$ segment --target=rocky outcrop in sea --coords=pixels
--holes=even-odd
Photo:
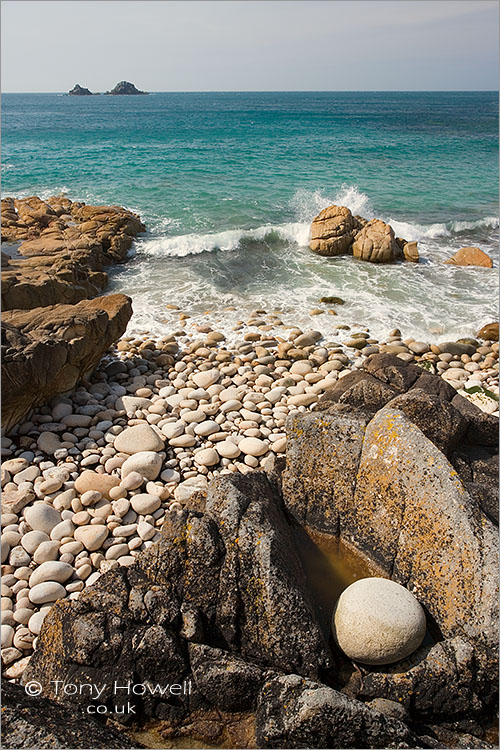
[[[351,255],[355,258],[373,263],[393,263],[399,261],[420,262],[417,242],[396,237],[393,228],[383,220],[374,218],[369,221],[359,215],[352,215],[350,209],[345,206],[331,205],[322,210],[313,220],[311,225],[309,246],[312,251],[322,256],[331,257],[343,255]],[[461,249],[445,262],[450,265],[463,266],[479,266],[492,268],[493,264],[491,258],[478,247],[466,247]]]
[[[88,88],[82,87],[78,84],[76,84],[68,93],[68,95],[73,96],[92,96],[93,94]]]
[[[112,90],[104,92],[108,95],[144,95],[149,92],[138,90],[134,84],[126,81],[120,81]]]

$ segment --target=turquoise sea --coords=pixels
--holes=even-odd
[[[366,325],[379,337],[398,325],[405,335],[434,341],[473,333],[481,324],[497,318],[497,270],[446,267],[442,262],[461,246],[478,245],[498,261],[498,92],[332,92],[222,93],[162,93],[133,97],[70,97],[59,94],[5,94],[2,98],[2,195],[63,194],[89,202],[120,204],[139,212],[149,232],[135,243],[133,258],[111,273],[111,288],[133,296],[135,314],[129,330],[161,332],[177,318],[164,307],[174,303],[197,318],[209,309],[217,324],[228,327],[254,309],[282,310],[284,319],[331,333],[337,323]],[[309,226],[314,214],[331,203],[349,206],[354,213],[389,220],[398,236],[418,240],[422,263],[378,266],[346,258],[321,259],[307,249]],[[323,295],[341,296],[347,303],[337,309],[338,315],[308,316]],[[238,310],[221,314],[228,305]]]

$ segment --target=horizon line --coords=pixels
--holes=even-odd
[[[145,94],[168,93],[188,93],[205,94],[214,93],[499,93],[499,89],[474,89],[470,88],[464,89],[456,89],[451,89],[229,89],[183,90],[179,89],[171,90],[154,90],[146,91]],[[56,90],[51,91],[1,91],[1,94],[58,94],[69,95],[69,91]],[[103,91],[94,91],[91,95],[110,95]],[[137,96],[132,93],[130,96]]]

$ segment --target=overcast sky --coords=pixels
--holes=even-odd
[[[55,0],[2,0],[2,87],[5,92],[64,92],[77,82],[93,91],[105,91],[122,79],[132,81],[140,88],[151,91],[278,90],[469,90],[498,88],[498,2],[494,0],[151,0]]]

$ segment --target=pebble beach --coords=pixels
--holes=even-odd
[[[404,337],[396,328],[382,342],[371,336],[367,328],[340,326],[328,342],[318,330],[301,330],[278,311],[257,310],[234,326],[231,337],[180,310],[178,329],[157,340],[144,335],[122,338],[104,357],[96,371],[73,392],[55,398],[2,438],[2,482],[3,498],[2,531],[2,676],[11,679],[19,678],[30,660],[45,615],[57,598],[75,599],[105,572],[117,566],[131,566],[137,555],[158,540],[166,511],[180,510],[207,488],[208,481],[219,474],[246,473],[267,468],[274,457],[286,454],[285,422],[290,412],[310,410],[336,381],[361,366],[368,355],[387,352],[439,375],[485,412],[498,415],[498,342],[468,338],[434,345]]]

